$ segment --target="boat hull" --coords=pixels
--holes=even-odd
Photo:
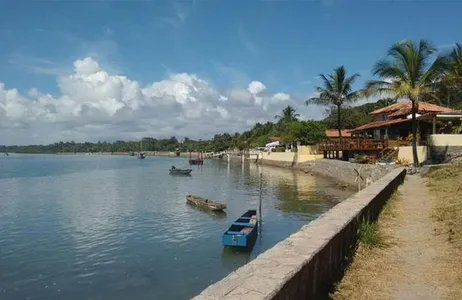
[[[195,206],[217,212],[224,211],[222,210],[226,209],[226,204],[200,197],[193,195],[187,195],[186,197],[187,203],[188,203]]]
[[[258,234],[258,220],[256,214],[256,210],[249,210],[234,222],[226,232],[222,236],[222,244],[225,246],[245,248],[252,248],[256,241]]]
[[[192,171],[192,169],[171,169],[169,170],[170,174],[175,175],[189,175]]]

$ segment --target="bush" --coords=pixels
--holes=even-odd
[[[362,154],[363,155],[359,154],[355,154],[354,157],[355,161],[358,163],[363,164],[367,164],[369,161],[368,157],[366,155]]]
[[[400,165],[408,165],[412,162],[408,159],[406,158],[400,158],[396,160],[396,163]]]
[[[275,148],[274,152],[285,152],[285,148],[280,146],[280,147]]]

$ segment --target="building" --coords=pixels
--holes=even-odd
[[[371,138],[377,140],[381,140],[388,139],[394,141],[400,141],[405,144],[411,142],[412,126],[412,102],[409,100],[405,100],[380,109],[374,110],[369,114],[374,116],[374,121],[351,130],[350,131],[353,137],[360,137]],[[435,114],[444,113],[449,114],[454,113],[453,109],[424,102],[417,102],[417,118],[418,144],[425,143],[429,134],[433,132],[433,120],[427,117],[430,114]]]
[[[326,129],[325,131],[326,137],[331,139],[334,138],[339,138],[339,133],[338,129]],[[342,138],[348,138],[352,136],[350,130],[346,129],[342,129],[341,132]]]
[[[370,113],[374,117],[374,121],[350,130],[351,138],[339,139],[337,133],[325,131],[328,139],[319,144],[319,148],[323,153],[324,158],[334,158],[348,160],[357,154],[366,155],[374,161],[378,159],[385,160],[395,157],[413,158],[411,149],[412,141],[412,101],[406,100],[375,110]],[[430,157],[434,153],[437,146],[445,151],[450,145],[456,152],[458,146],[461,142],[462,135],[446,134],[452,132],[451,127],[460,126],[462,119],[462,112],[454,111],[449,108],[424,102],[417,102],[417,142],[422,159],[423,162],[428,155],[426,145],[430,146]],[[440,145],[435,145],[436,139],[445,141],[443,149]],[[437,137],[441,133],[445,133],[444,137]]]

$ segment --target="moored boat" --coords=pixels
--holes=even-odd
[[[222,211],[226,208],[226,204],[204,198],[198,196],[192,195],[188,195],[187,194],[186,199],[189,204],[208,209],[212,211]]]
[[[185,175],[189,175],[192,171],[192,169],[181,169],[173,168],[169,170],[170,174]]]
[[[254,246],[256,239],[258,235],[258,227],[257,210],[249,210],[235,221],[230,227],[222,236],[222,244],[225,246],[251,248]]]
[[[143,152],[139,152],[141,153],[138,153],[137,157],[138,159],[142,159],[146,158],[146,154]]]

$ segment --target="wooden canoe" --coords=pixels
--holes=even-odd
[[[222,211],[226,208],[226,204],[225,204],[215,201],[193,195],[188,195],[187,194],[186,199],[189,204],[208,209],[212,211]]]
[[[247,248],[251,249],[254,245],[258,234],[258,225],[257,210],[249,210],[235,221],[230,227],[222,236],[222,244],[225,246],[238,247]]]

